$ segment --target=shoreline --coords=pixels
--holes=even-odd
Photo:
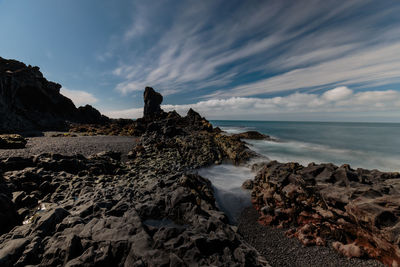
[[[294,238],[290,238],[285,235],[285,230],[274,227],[264,226],[257,222],[259,215],[253,207],[247,207],[241,211],[236,223],[239,232],[247,243],[253,247],[273,266],[318,266],[322,265],[331,266],[364,266],[368,267],[385,266],[377,261],[369,259],[348,259],[337,252],[333,249],[330,243],[326,247],[317,246],[305,247],[301,245],[300,241]],[[104,151],[105,145],[112,147],[114,151],[125,154],[125,158],[128,151],[138,142],[138,139],[133,137],[107,136],[91,136],[69,137],[50,137],[46,136],[29,138],[27,147],[26,149],[4,150],[0,150],[0,159],[2,154],[12,152],[17,156],[25,158],[31,156],[38,155],[34,151],[51,152],[49,148],[62,154],[67,154],[72,155],[79,149],[85,157]],[[251,170],[250,164],[241,165]],[[252,171],[252,178],[253,180],[256,173]],[[80,146],[84,143],[90,141],[84,146]],[[262,163],[261,158],[257,163]],[[58,144],[55,149],[54,144]],[[205,178],[209,179],[205,174]]]

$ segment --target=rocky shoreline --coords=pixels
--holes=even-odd
[[[52,130],[70,131],[38,142],[48,142],[46,150],[62,153],[42,153],[44,145],[32,146],[32,140],[16,135],[5,135],[0,138],[0,253],[0,266],[253,266],[268,266],[268,255],[262,245],[268,243],[258,233],[264,232],[254,222],[279,228],[289,228],[286,235],[298,238],[304,246],[323,246],[331,244],[340,253],[353,258],[371,258],[396,267],[400,262],[399,235],[400,173],[385,173],[360,169],[354,170],[347,165],[338,167],[331,164],[311,164],[305,167],[295,163],[264,162],[253,167],[259,170],[255,180],[246,182],[245,187],[252,190],[252,202],[260,217],[256,219],[255,212],[249,214],[237,227],[230,224],[226,215],[218,209],[210,181],[194,173],[196,169],[226,162],[238,165],[258,156],[241,139],[247,138],[273,140],[268,136],[256,132],[228,135],[212,125],[191,108],[184,118],[174,111],[166,113],[160,107],[163,97],[148,86],[144,93],[144,117],[137,120],[111,120],[89,106],[76,108],[70,100],[59,93],[60,85],[47,81],[37,68],[16,61],[0,59],[0,133]],[[130,137],[119,145],[98,145],[82,147],[82,141],[106,138],[118,139],[117,135]],[[272,258],[273,265],[283,263]],[[277,243],[287,246],[288,242]]]
[[[258,166],[260,169],[254,181],[252,193],[252,203],[260,214],[259,223],[280,228],[291,228],[286,232],[287,236],[297,238],[305,246],[324,246],[333,241],[332,247],[342,254],[350,258],[369,258],[376,259],[389,266],[397,266],[399,262],[400,251],[398,246],[400,222],[399,218],[400,174],[361,169],[354,170],[348,165],[336,166],[332,164],[310,164],[305,167],[295,163],[281,163],[272,161]]]
[[[1,160],[0,201],[1,211],[0,266],[23,266],[27,265],[48,266],[184,266],[192,265],[241,266],[263,266],[268,265],[257,251],[246,243],[237,232],[237,228],[229,224],[226,215],[217,209],[210,181],[189,172],[193,169],[228,160],[236,164],[247,160],[255,155],[237,137],[227,136],[214,129],[211,124],[191,109],[186,117],[181,117],[175,112],[168,113],[160,112],[146,114],[141,122],[144,132],[131,152],[127,162],[121,162],[119,153],[102,153],[88,158],[80,155],[70,156],[55,154],[45,154],[29,157],[11,157]]]
[[[289,238],[284,234],[290,229],[263,225],[258,222],[260,215],[254,207],[248,207],[242,211],[241,215],[238,220],[238,231],[243,237],[245,241],[255,248],[262,255],[263,255],[271,266],[288,267],[302,267],[325,266],[338,267],[336,266],[347,267],[383,267],[385,265],[378,261],[370,259],[348,258],[338,253],[332,247],[330,243],[325,246],[305,246],[298,240],[293,238]]]

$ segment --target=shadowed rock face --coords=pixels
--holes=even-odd
[[[154,117],[163,113],[163,112],[160,106],[163,100],[163,98],[161,94],[157,92],[155,92],[153,88],[149,87],[146,87],[144,93],[144,117]]]
[[[349,257],[367,257],[377,259],[389,266],[397,266],[400,262],[400,250],[399,246],[400,234],[400,174],[380,172],[376,170],[353,169],[348,165],[336,166],[332,164],[309,164],[306,168],[296,163],[281,163],[273,161],[262,167],[254,181],[252,196],[252,202],[260,214],[259,223],[266,225],[274,225],[280,227],[294,227],[287,232],[288,236],[297,238],[305,245],[326,245],[326,239],[334,240],[333,247],[339,252]]]
[[[27,66],[23,63],[15,60],[7,60],[0,57],[0,132],[6,132],[36,130],[53,130],[64,129],[66,125],[66,121],[81,122],[92,122],[101,123],[108,119],[94,112],[94,108],[85,108],[78,110],[70,99],[60,94],[61,85],[47,80],[43,76],[38,67]]]

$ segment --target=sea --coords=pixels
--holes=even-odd
[[[260,161],[276,160],[280,162],[297,162],[305,166],[312,162],[319,163],[333,163],[337,165],[348,164],[353,168],[377,169],[381,171],[393,171],[400,172],[400,123],[370,123],[348,122],[299,122],[277,121],[241,121],[215,120],[211,124],[231,134],[254,130],[270,136],[279,141],[253,140],[245,140],[250,148],[260,154],[260,158],[255,159],[249,164],[241,166],[235,166],[228,164],[224,164],[206,168],[200,170],[199,174],[210,179],[213,185],[218,204],[222,210],[226,212],[233,224],[243,208],[250,205],[250,193],[240,187],[246,179],[253,179],[256,174],[251,172],[250,164]]]

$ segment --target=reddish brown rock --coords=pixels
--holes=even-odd
[[[263,166],[255,179],[252,194],[252,202],[261,215],[259,220],[261,224],[282,227],[293,227],[287,232],[288,236],[298,238],[305,246],[314,245],[325,245],[327,239],[336,241],[333,245],[336,250],[348,257],[367,257],[377,259],[388,265],[392,265],[395,262],[400,262],[400,173],[386,173],[375,170],[351,169],[349,165],[345,165],[338,167],[332,164],[314,164],[304,167],[296,163],[288,163],[284,164],[273,161]]]

